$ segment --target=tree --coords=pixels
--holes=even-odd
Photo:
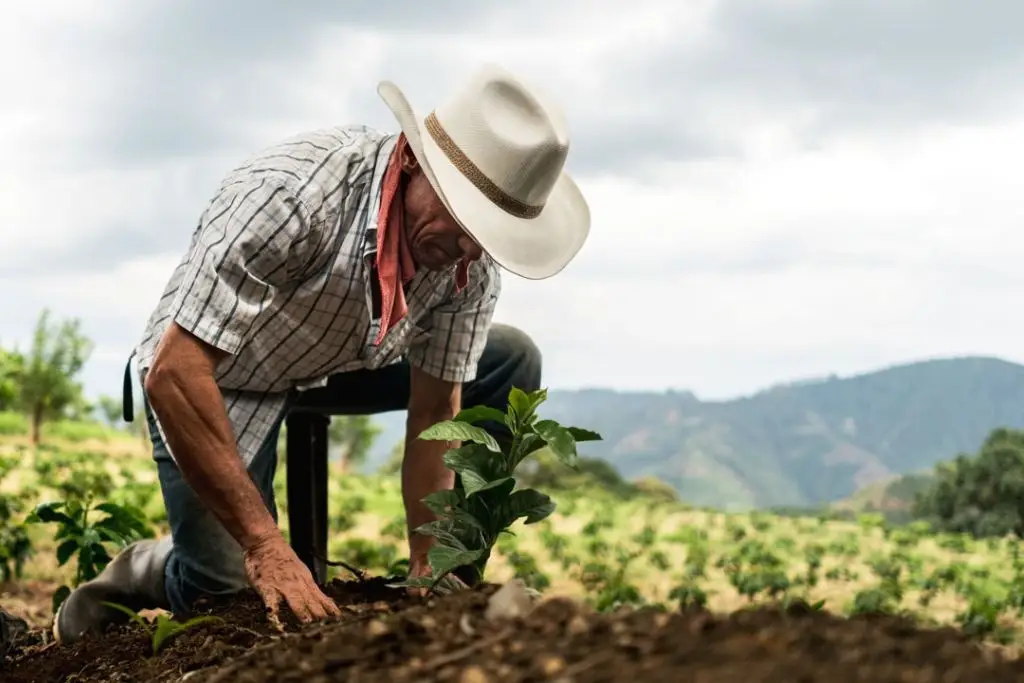
[[[69,411],[80,411],[84,404],[81,384],[75,379],[91,353],[92,344],[80,331],[80,321],[73,319],[51,324],[49,311],[44,309],[38,318],[30,351],[25,357],[19,380],[19,402],[22,410],[28,414],[31,422],[31,436],[33,444],[39,444],[43,421],[63,417]]]
[[[19,392],[19,384],[24,365],[24,359],[20,353],[0,348],[0,411],[6,411],[14,409],[18,405]]]
[[[395,443],[386,461],[379,469],[379,473],[385,475],[392,475],[400,473],[404,457],[405,447],[405,440],[401,439]]]
[[[372,420],[370,416],[360,415],[356,416],[333,416],[328,430],[328,444],[338,446],[341,452],[340,457],[340,469],[345,472],[354,467],[359,467],[364,463],[375,440],[382,430]]]
[[[1024,538],[1024,431],[999,428],[993,431],[987,438],[976,456],[959,454],[953,462],[937,466],[935,479],[925,490],[917,495],[914,505],[914,516],[928,521],[938,530],[970,534],[976,537],[1004,536],[1011,533]]]
[[[122,401],[110,396],[103,395],[98,398],[97,405],[106,423],[113,428],[117,428],[121,422],[123,410]]]

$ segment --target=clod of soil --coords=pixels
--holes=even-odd
[[[669,613],[646,609],[596,615],[576,602],[551,598],[518,619],[490,621],[483,615],[497,587],[488,585],[442,598],[418,600],[387,588],[383,579],[361,583],[333,583],[327,591],[345,609],[342,621],[299,629],[294,621],[288,622],[285,635],[273,632],[256,597],[249,595],[203,608],[224,618],[223,622],[199,627],[174,639],[160,655],[148,657],[148,640],[138,627],[126,627],[70,647],[42,644],[38,635],[21,641],[0,676],[5,683],[57,683],[132,682],[245,683],[346,681],[352,683],[473,683],[691,681],[706,683],[844,683],[1015,682],[1024,680],[1024,660],[1010,659],[991,649],[981,647],[955,629],[921,629],[897,617],[860,617],[847,620],[798,605],[789,609],[759,608],[719,617],[705,612]]]

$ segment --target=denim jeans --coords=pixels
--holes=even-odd
[[[176,614],[185,614],[196,599],[204,595],[226,595],[247,587],[240,546],[199,499],[170,458],[147,405],[146,412],[163,496],[170,524],[173,547],[165,565],[165,587],[169,606]],[[541,355],[529,337],[515,328],[495,324],[491,328],[485,349],[478,365],[477,378],[463,387],[463,406],[487,405],[504,410],[510,389],[515,386],[527,391],[539,389],[541,380]],[[338,374],[329,378],[327,386],[302,393],[289,409],[313,409],[339,415],[372,414],[406,409],[409,395],[409,365],[401,362],[379,369]],[[277,516],[273,485],[277,462],[277,443],[283,414],[251,463],[249,471],[275,520]]]

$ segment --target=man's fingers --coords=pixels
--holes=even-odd
[[[270,589],[257,589],[267,609],[267,617],[270,624],[280,631],[284,631],[284,626],[280,619],[279,608],[282,597],[276,590]]]
[[[328,616],[336,617],[340,617],[342,613],[340,607],[328,596],[321,591],[321,599]]]
[[[289,608],[301,623],[308,623],[313,621],[314,617],[308,601],[297,596],[288,596],[288,604]]]

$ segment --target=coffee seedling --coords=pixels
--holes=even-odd
[[[131,620],[139,624],[144,630],[150,634],[152,655],[156,655],[169,640],[183,632],[201,624],[221,621],[219,617],[211,616],[198,616],[183,622],[178,622],[163,614],[158,614],[153,623],[147,622],[141,615],[127,607],[113,602],[102,602],[106,606],[127,614]]]
[[[418,436],[422,439],[463,442],[443,455],[445,465],[459,475],[454,489],[435,492],[422,501],[439,518],[414,530],[437,539],[428,556],[433,575],[406,580],[401,586],[426,587],[433,590],[456,569],[473,583],[482,577],[493,547],[501,533],[511,533],[508,527],[523,517],[526,524],[538,523],[553,513],[556,504],[548,496],[530,488],[516,489],[515,470],[529,457],[546,448],[564,464],[575,468],[577,460],[577,442],[601,440],[597,433],[573,427],[564,427],[552,420],[539,420],[536,411],[548,395],[545,389],[528,393],[514,387],[510,393],[506,412],[483,406],[465,409],[452,419],[433,425]],[[479,423],[504,424],[510,437],[500,442]]]

